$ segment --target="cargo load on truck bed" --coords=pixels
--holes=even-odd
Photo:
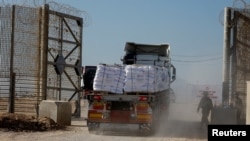
[[[129,92],[153,93],[165,90],[169,88],[169,78],[168,69],[165,67],[150,65],[141,65],[137,64],[133,65],[109,65],[101,64],[97,66],[96,76],[95,74],[95,76],[93,86],[93,90],[98,91],[106,91],[111,93],[120,94],[125,94]]]

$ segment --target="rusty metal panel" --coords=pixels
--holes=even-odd
[[[248,9],[234,9],[232,8],[229,10],[233,12],[227,13],[233,17],[229,19],[228,18],[227,22],[230,25],[225,25],[230,27],[230,29],[228,29],[227,33],[231,33],[230,37],[228,39],[231,46],[230,46],[228,51],[229,57],[224,59],[226,59],[228,63],[229,61],[228,67],[229,69],[223,70],[226,72],[223,72],[229,74],[229,78],[228,81],[225,86],[222,86],[225,92],[227,88],[228,89],[228,93],[230,96],[229,102],[232,104],[234,103],[234,99],[237,94],[242,100],[243,102],[243,108],[242,106],[243,114],[243,118],[245,117],[246,111],[246,100],[245,102],[247,91],[247,87],[246,82],[250,80],[250,10]]]
[[[7,108],[11,100],[14,100],[13,107],[14,112],[27,112],[32,114],[36,114],[36,109],[39,102],[41,80],[40,82],[40,70],[39,66],[41,61],[40,55],[39,38],[39,9],[35,8],[26,7],[14,5],[10,7],[1,7],[0,22],[1,29],[0,32],[1,36],[0,49],[0,54],[1,58],[0,65],[0,84],[0,97],[6,105],[1,105],[0,112],[7,112]],[[14,97],[10,99],[11,89],[14,93]],[[14,73],[16,77],[11,77]],[[15,82],[12,82],[11,78],[15,78],[12,80]]]
[[[249,81],[250,71],[250,11],[248,10],[235,10],[235,20],[237,20],[237,23],[235,24],[236,28],[233,29],[237,31],[234,33],[236,33],[234,42],[236,54],[235,57],[236,62],[235,67],[236,71],[236,75],[231,75],[234,77],[235,77],[236,82],[235,85],[235,92],[242,93],[242,97],[245,97],[246,95],[246,81]]]
[[[241,99],[243,99],[243,103],[244,105],[242,111],[243,109],[243,114],[246,115],[246,100],[245,102],[247,91],[247,86],[246,82],[249,81],[250,81],[250,10],[243,9],[245,10],[236,10],[235,13],[235,18],[237,21],[236,27],[235,30],[237,31],[235,36],[236,40],[235,39],[236,56],[235,54],[236,60],[236,75],[234,76],[236,81],[235,86],[235,93],[239,94]],[[244,121],[245,120],[245,116],[243,116]]]

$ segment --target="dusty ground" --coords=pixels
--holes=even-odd
[[[124,133],[121,127],[116,128],[116,132],[111,132],[105,131],[98,134],[90,134],[87,129],[86,125],[86,121],[84,120],[86,116],[86,106],[87,104],[83,102],[82,105],[82,113],[81,118],[72,118],[71,126],[68,126],[64,128],[54,130],[32,131],[34,132],[20,131],[14,131],[1,128],[0,131],[0,137],[1,141],[80,141],[84,140],[89,141],[108,141],[112,140],[123,141],[180,141],[207,141],[207,133],[206,129],[200,130],[199,127],[200,114],[196,112],[196,104],[178,103],[172,104],[171,111],[171,115],[168,122],[162,122],[161,126],[158,132],[153,136],[147,137],[143,136],[139,136],[133,131]]]

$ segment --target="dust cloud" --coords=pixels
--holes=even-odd
[[[169,114],[168,118],[162,119],[161,122],[162,123],[159,129],[155,135],[156,136],[161,136],[175,138],[179,138],[198,139],[206,139],[207,137],[207,129],[205,128],[201,129],[200,127],[201,113],[197,113],[197,105],[199,104],[192,102],[178,102],[178,99],[176,99],[176,102],[170,104]]]

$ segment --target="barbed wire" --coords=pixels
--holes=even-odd
[[[56,0],[4,0],[0,0],[0,6],[5,7],[13,5],[25,6],[29,7],[33,7],[35,8],[43,6],[44,4],[48,4],[50,9],[54,11],[60,12],[63,13],[67,13],[67,14],[83,18],[83,26],[85,26],[85,27],[91,24],[91,18],[89,14],[86,11],[78,9],[74,7],[67,4],[64,4],[60,2],[56,2]],[[58,1],[60,0],[57,0]]]
[[[244,11],[248,11],[249,13],[250,8],[250,4],[249,0],[248,2],[245,0],[234,0],[233,4],[232,5],[232,9],[237,10]],[[221,10],[220,14],[219,12],[219,22],[223,27],[224,25],[224,10]],[[235,24],[233,20],[231,24],[230,22],[230,25],[227,26],[233,26]]]
[[[234,8],[239,9],[237,8],[241,9],[245,9],[247,7],[248,3],[244,0],[234,0],[232,8]]]

